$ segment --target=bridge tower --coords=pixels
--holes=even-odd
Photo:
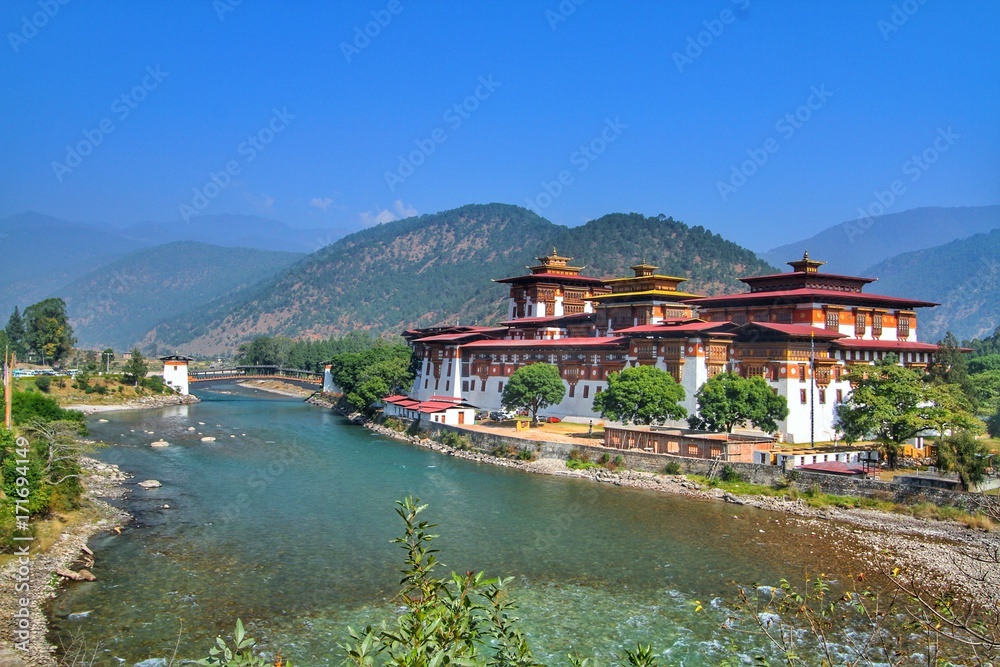
[[[164,364],[163,376],[165,383],[183,395],[189,395],[188,363],[194,360],[189,357],[177,355],[163,356],[159,358]]]

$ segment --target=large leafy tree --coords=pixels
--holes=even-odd
[[[66,305],[62,298],[49,298],[25,308],[24,317],[26,334],[25,340],[29,348],[40,356],[43,363],[57,363],[70,352],[76,341],[66,311]]]
[[[503,390],[501,401],[504,408],[510,410],[527,409],[531,414],[533,423],[537,423],[539,410],[561,402],[565,394],[565,388],[558,368],[554,365],[540,362],[523,366],[514,372],[510,377]]]
[[[608,375],[608,388],[594,398],[594,410],[600,413],[605,418],[626,423],[655,424],[672,419],[681,419],[687,415],[687,410],[679,404],[685,397],[684,389],[676,382],[671,374],[652,366],[636,366]]]
[[[130,354],[130,358],[125,364],[122,369],[124,379],[137,387],[141,381],[145,378],[148,371],[148,364],[138,347],[134,347]]]
[[[785,419],[789,412],[786,399],[774,393],[762,377],[743,378],[733,373],[719,373],[704,383],[697,393],[698,414],[687,419],[692,428],[731,433],[735,426],[746,422],[768,433],[778,432],[778,421]]]
[[[844,403],[837,406],[837,424],[849,443],[871,438],[875,440],[886,457],[891,468],[895,467],[899,452],[905,441],[937,425],[935,409],[928,396],[928,385],[924,382],[919,372],[898,365],[894,358],[887,358],[872,366],[857,367],[849,373],[848,378],[853,388]]]
[[[958,385],[972,404],[973,411],[975,411],[976,397],[975,385],[969,374],[967,356],[957,338],[949,331],[938,344],[938,351],[934,354],[934,359],[928,369],[927,379],[934,384]]]
[[[963,431],[943,440],[938,446],[938,465],[941,470],[950,470],[957,473],[964,491],[968,492],[972,488],[984,480],[991,461],[991,453],[984,443],[978,441],[970,431]]]
[[[412,384],[414,377],[412,350],[405,344],[378,343],[369,349],[358,352],[346,352],[335,355],[331,363],[331,375],[333,380],[343,392],[344,399],[354,410],[365,411],[374,403],[392,394],[407,390]]]

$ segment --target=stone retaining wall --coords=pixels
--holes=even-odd
[[[489,454],[502,444],[518,449],[527,448],[535,452],[542,458],[568,459],[570,452],[575,449],[587,454],[595,461],[605,454],[622,457],[626,468],[651,472],[661,472],[669,462],[678,462],[684,474],[709,475],[715,462],[709,460],[632,450],[609,449],[602,446],[517,438],[436,423],[423,423],[422,427],[432,439],[440,440],[440,434],[448,430],[469,438],[473,449]],[[929,502],[938,505],[971,509],[974,504],[973,497],[964,493],[939,489],[905,486],[879,480],[853,478],[815,472],[796,471],[791,485],[804,492],[817,484],[824,493],[846,496],[866,497],[906,504]],[[715,466],[716,475],[723,465],[728,465],[746,481],[762,485],[771,485],[788,479],[781,467],[754,463],[732,462]]]

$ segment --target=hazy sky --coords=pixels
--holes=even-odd
[[[199,214],[242,213],[271,216],[293,225],[354,228],[417,213],[435,212],[469,203],[505,202],[527,206],[556,223],[574,225],[616,210],[666,215],[711,229],[758,251],[801,238],[867,210],[895,212],[916,207],[996,204],[1000,197],[1000,3],[933,0],[838,2],[707,0],[703,2],[611,2],[603,0],[512,2],[201,0],[115,3],[84,0],[4,0],[0,5],[0,91],[0,217],[27,210],[83,221],[197,220]]]

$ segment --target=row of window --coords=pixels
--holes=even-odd
[[[826,404],[827,398],[827,393],[825,388],[821,387],[817,389],[817,398],[819,404]],[[808,389],[800,389],[800,403],[804,405],[808,403]],[[839,404],[843,402],[843,389],[837,389],[836,392],[835,403]]]

